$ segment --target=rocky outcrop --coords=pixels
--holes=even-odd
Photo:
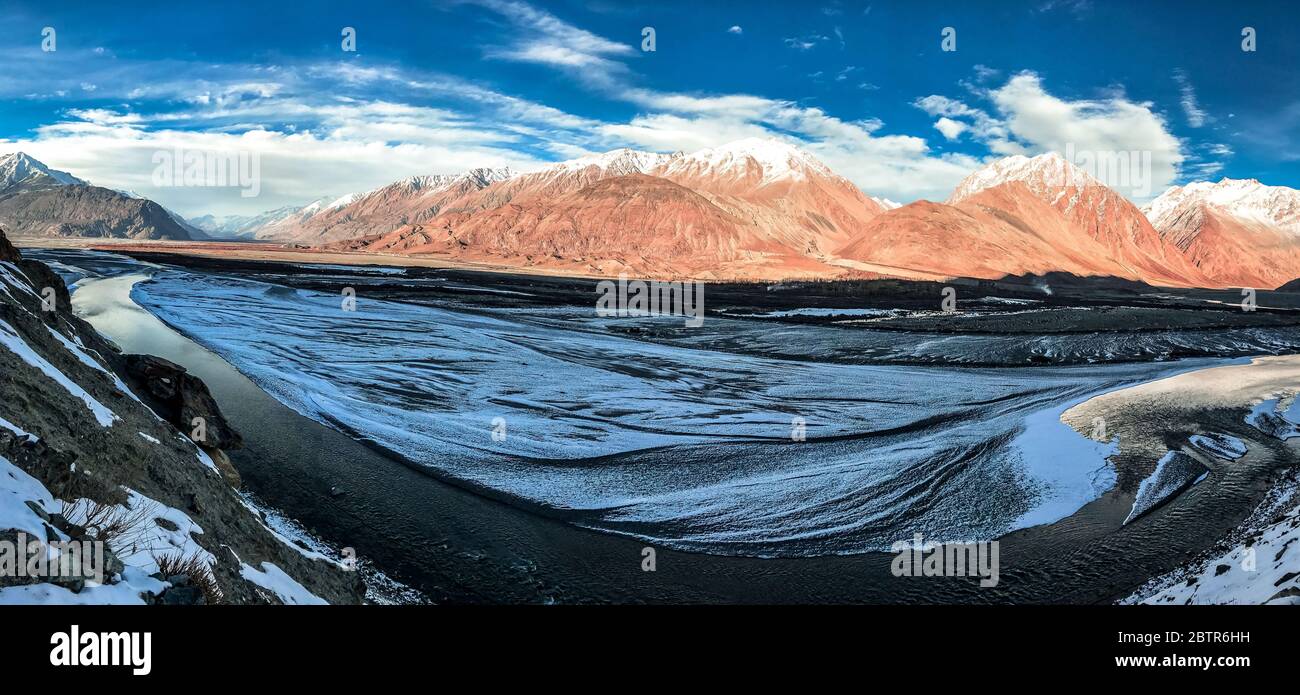
[[[20,252],[15,248],[1,230],[0,233],[0,261],[15,263],[21,260]]]
[[[132,384],[153,410],[182,432],[191,432],[190,438],[209,448],[228,450],[243,448],[243,439],[222,414],[218,405],[205,384],[198,378],[188,373],[184,367],[159,357],[148,355],[129,354],[124,356],[128,383]],[[194,430],[202,431],[200,435],[193,434]]]
[[[106,584],[51,581],[0,582],[0,600],[7,602],[259,603],[360,602],[365,590],[358,575],[290,543],[267,526],[262,516],[219,475],[219,449],[201,449],[171,421],[205,417],[212,445],[239,446],[239,436],[221,416],[205,386],[178,366],[141,356],[127,357],[74,314],[65,299],[49,307],[40,289],[50,287],[59,298],[68,296],[61,280],[41,264],[25,261],[0,231],[0,504],[1,534],[20,534],[45,542],[82,539],[102,543],[116,560]]]

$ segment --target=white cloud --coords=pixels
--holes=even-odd
[[[976,82],[982,82],[999,77],[1001,73],[1000,71],[977,63],[973,68],[976,74]]]
[[[965,125],[976,139],[986,144],[993,153],[1003,155],[1025,154],[1026,150],[1024,146],[1011,140],[1010,135],[1005,123],[981,109],[970,106],[962,101],[939,95],[930,95],[916,100],[913,104],[932,116],[939,116],[951,121]]]
[[[594,84],[605,84],[626,72],[625,66],[613,59],[635,54],[631,45],[613,41],[567,23],[550,13],[523,2],[512,0],[472,0],[478,4],[505,17],[517,26],[516,42],[506,47],[489,50],[487,55],[492,58],[539,64],[565,69],[578,78]]]
[[[1046,0],[1036,8],[1036,11],[1042,13],[1051,12],[1058,9],[1068,11],[1073,14],[1076,18],[1080,18],[1091,10],[1092,6],[1091,0]]]
[[[1184,111],[1189,126],[1196,128],[1202,127],[1209,119],[1207,113],[1199,107],[1195,91],[1190,79],[1185,71],[1179,69],[1174,72],[1174,79],[1179,85],[1181,98],[1180,103]]]
[[[1190,165],[1188,168],[1189,180],[1203,180],[1210,179],[1220,173],[1226,164],[1220,162],[1203,162]]]
[[[625,142],[640,148],[663,152],[682,150],[688,152],[718,145],[749,137],[763,137],[769,134],[766,128],[743,119],[711,117],[693,117],[670,114],[654,114],[634,117],[629,123],[605,124],[598,131],[612,142]]]
[[[946,117],[941,117],[934,123],[934,127],[949,141],[954,141],[958,139],[961,133],[967,130],[969,126],[964,123],[956,121]]]
[[[625,122],[605,123],[590,129],[603,147],[633,146],[664,152],[708,148],[746,137],[779,136],[807,149],[870,194],[911,201],[919,197],[946,199],[954,185],[980,163],[973,157],[954,154],[939,155],[931,151],[923,138],[905,135],[882,135],[879,120],[844,121],[816,108],[805,107],[789,101],[744,94],[691,94],[657,91],[632,85],[629,72],[620,67],[601,70],[601,79],[585,79],[583,83],[611,99],[626,101],[647,110]],[[823,34],[813,33],[784,39],[785,43],[796,50],[809,50],[832,39]],[[581,30],[552,27],[549,31],[558,35]],[[846,78],[857,69],[850,67],[841,72]],[[874,89],[874,85],[864,82],[859,88]],[[496,10],[502,3],[483,3]],[[593,147],[598,143],[578,143],[583,147]],[[567,65],[555,65],[556,69],[569,70]]]
[[[1175,180],[1184,158],[1179,141],[1169,131],[1163,118],[1152,110],[1151,104],[1134,102],[1117,95],[1103,99],[1068,101],[1045,92],[1040,77],[1031,72],[1021,72],[1002,87],[991,92],[989,96],[1000,112],[1010,133],[1035,153],[1049,151],[1065,152],[1068,147],[1077,152],[1129,152],[1150,153],[1150,183],[1154,190],[1163,190]]]
[[[1037,154],[1045,152],[1136,153],[1139,158],[1150,155],[1150,190],[1163,190],[1177,178],[1185,158],[1180,141],[1171,134],[1164,119],[1149,104],[1131,101],[1120,91],[1114,91],[1102,99],[1065,100],[1047,92],[1037,74],[1027,71],[1015,75],[999,88],[976,92],[992,103],[997,115],[941,95],[932,95],[916,100],[914,104],[928,113],[968,125],[971,137],[985,143],[994,154]],[[1145,194],[1144,187],[1120,192]]]
[[[816,33],[797,37],[789,37],[782,39],[787,46],[799,51],[807,51],[813,49],[820,43],[829,41],[829,37]]]
[[[738,25],[733,25],[726,31],[729,33],[739,35],[743,35],[743,28]]]
[[[106,109],[68,109],[67,115],[80,120],[102,125],[137,123],[143,120],[139,114],[130,113],[122,114]]]

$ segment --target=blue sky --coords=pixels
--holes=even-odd
[[[0,10],[0,151],[21,150],[100,185],[136,191],[188,215],[248,213],[371,188],[414,173],[452,173],[479,165],[534,169],[545,163],[624,146],[657,151],[693,150],[751,136],[775,136],[800,144],[870,194],[897,200],[942,199],[963,176],[990,158],[1063,149],[1151,152],[1154,193],[1169,185],[1226,176],[1300,188],[1300,12],[1281,2],[1121,2],[1046,0],[1023,2],[753,2],[436,0],[431,2],[213,3],[10,3]],[[153,154],[174,149],[257,153],[262,180],[257,197],[243,197],[237,189],[155,186]],[[342,51],[342,27],[356,28],[356,52]],[[956,52],[940,51],[944,27],[956,29]],[[1257,51],[1242,51],[1242,27],[1255,28]],[[42,51],[42,28],[55,28],[56,51]],[[642,28],[655,28],[656,51],[642,51]]]

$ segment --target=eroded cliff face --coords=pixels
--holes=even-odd
[[[361,601],[365,589],[358,575],[323,557],[305,551],[271,530],[218,469],[224,447],[239,446],[239,439],[197,378],[146,357],[122,355],[88,324],[72,315],[68,292],[60,278],[41,262],[25,260],[0,231],[0,540],[103,542],[106,572],[104,584],[60,577],[15,576],[0,563],[0,603],[348,603]],[[178,425],[193,423],[198,417],[206,424],[204,439],[196,444]]]

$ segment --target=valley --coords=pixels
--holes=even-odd
[[[594,318],[594,282],[448,269],[328,266],[48,251],[37,253],[85,291],[131,277],[130,298],[191,340],[135,334],[141,320],[97,325],[114,339],[155,346],[200,371],[252,439],[233,459],[253,491],[335,544],[352,546],[432,600],[478,601],[506,595],[529,601],[663,600],[668,601],[1091,602],[1123,598],[1144,582],[1214,544],[1250,514],[1292,451],[1245,424],[1249,400],[1219,414],[1201,408],[1177,417],[1160,405],[1144,406],[1141,427],[1177,438],[1191,427],[1231,432],[1249,446],[1248,464],[1216,468],[1212,478],[1168,499],[1136,523],[1123,523],[1161,451],[1091,441],[1087,423],[1071,431],[1060,414],[1101,394],[1226,363],[1231,356],[1295,350],[1287,311],[1260,312],[1240,328],[1204,325],[1185,339],[1203,358],[1159,351],[1168,322],[1215,323],[1227,312],[1207,307],[1200,291],[1169,298],[1055,283],[1051,306],[1029,313],[1016,303],[1033,285],[967,299],[968,320],[1014,322],[1042,313],[1150,308],[1127,335],[1144,349],[1120,356],[1096,332],[967,332],[945,329],[959,317],[934,312],[926,283],[791,286],[779,299],[753,285],[709,287],[710,314],[696,330],[662,317]],[[919,529],[932,538],[1001,540],[1001,582],[991,590],[972,581],[889,575],[889,545]],[[875,328],[859,297],[907,327]],[[413,555],[402,551],[422,537],[445,538],[445,547]],[[639,568],[644,546],[658,549],[658,572],[648,575]],[[357,312],[338,309],[343,287],[356,288]],[[807,441],[790,441],[792,416],[807,422]],[[1295,306],[1295,298],[1278,292],[1260,299],[1269,306]],[[95,321],[98,290],[76,300]],[[1088,354],[1104,354],[1105,366],[1072,367]],[[1029,338],[1039,347],[1035,360],[1013,347]],[[1052,467],[1036,464],[1043,445],[1053,450]],[[507,426],[502,442],[492,436],[496,417]]]

